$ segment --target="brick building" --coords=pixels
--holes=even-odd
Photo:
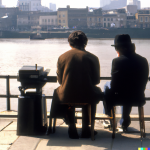
[[[141,28],[150,28],[150,10],[139,10],[137,15],[138,23],[138,27]]]
[[[87,24],[88,28],[93,27],[102,27],[103,26],[103,22],[102,9],[101,8],[99,9],[93,10],[93,12],[88,12],[87,19]]]

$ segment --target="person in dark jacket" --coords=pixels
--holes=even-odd
[[[110,89],[106,87],[105,96],[105,100],[104,105],[106,113],[106,114],[110,115],[110,109],[111,109],[113,105],[122,105],[123,107],[122,120],[123,118],[122,126],[123,130],[127,130],[127,128],[130,124],[131,120],[130,119],[130,114],[132,106],[137,105],[144,105],[145,103],[145,95],[144,93],[148,79],[149,73],[149,68],[148,64],[147,59],[143,57],[136,53],[135,52],[135,47],[134,43],[131,42],[131,39],[129,35],[125,34],[122,35],[117,35],[115,38],[115,44],[113,45],[118,55],[118,57],[113,59],[112,64],[112,69],[111,74],[112,76],[111,85]]]
[[[57,67],[57,78],[60,85],[54,92],[52,104],[51,109],[51,114],[52,116],[58,114],[58,116],[60,115],[65,118],[66,122],[69,126],[69,131],[68,129],[69,137],[72,138],[79,138],[76,128],[75,123],[73,108],[71,107],[61,105],[61,103],[94,103],[95,105],[95,112],[96,110],[96,105],[99,101],[101,96],[101,90],[99,87],[95,86],[100,83],[100,65],[98,57],[89,52],[85,50],[88,40],[85,34],[81,31],[75,31],[69,35],[68,41],[71,48],[72,49],[68,51],[63,54],[58,58]],[[90,137],[90,131],[88,125],[89,125],[88,110],[87,106],[85,106],[82,110],[83,115],[82,126],[82,137]]]

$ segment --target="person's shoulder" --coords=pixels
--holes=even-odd
[[[75,53],[75,50],[73,49],[71,49],[67,51],[60,55],[59,58],[61,58],[71,55],[71,53]]]
[[[120,63],[118,62],[128,61],[128,58],[126,56],[122,55],[118,57],[117,57],[112,60],[113,62],[117,62]]]
[[[143,64],[144,62],[144,64],[148,64],[148,62],[146,58],[136,53],[135,52],[134,59],[135,60],[138,62],[139,62]]]
[[[144,57],[136,53],[135,52],[135,56],[140,59],[145,60],[147,61],[148,60]]]
[[[98,59],[98,57],[92,53],[88,51],[85,51],[86,55],[93,58]]]

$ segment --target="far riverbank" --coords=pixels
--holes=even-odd
[[[108,29],[78,29],[76,30],[81,30],[86,34],[88,38],[105,38],[110,39],[108,38],[113,38],[118,34],[128,34],[132,37],[130,38],[139,39],[150,39],[150,28],[122,28],[114,29],[116,28],[112,28]],[[56,30],[45,31],[41,31],[41,33],[42,37],[46,39],[53,38],[68,38],[69,34],[75,30],[66,30],[60,29],[62,30],[54,29]],[[0,38],[29,38],[31,35],[36,33],[36,31],[33,32],[29,31],[0,31]]]

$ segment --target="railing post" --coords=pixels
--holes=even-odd
[[[10,80],[9,74],[6,78],[6,86],[7,100],[7,111],[9,111],[11,106],[10,105],[10,83],[9,78]]]

